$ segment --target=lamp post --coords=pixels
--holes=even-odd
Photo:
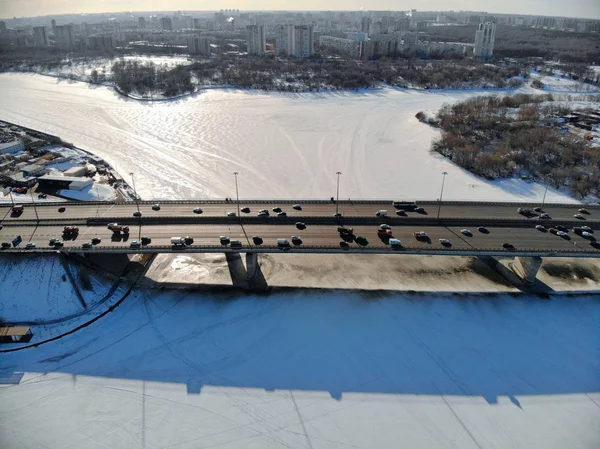
[[[132,171],[130,174],[132,178],[133,190],[134,190],[135,202],[137,207],[137,211],[140,212],[138,198],[135,185],[134,174]]]
[[[239,198],[238,179],[238,174],[240,174],[236,171],[237,172],[233,172],[235,179],[236,192],[237,210],[238,217],[241,218],[240,215],[240,207]]]
[[[34,209],[36,217],[36,219],[39,223],[39,218],[36,205],[34,200],[33,193],[33,185],[29,190],[31,196],[32,202]],[[11,196],[12,198],[12,195]]]
[[[441,207],[443,196],[444,186],[445,182],[445,178],[448,173],[444,171],[443,174],[442,172],[443,178],[442,183],[440,196],[438,206],[437,217],[439,220],[440,215]]]
[[[336,171],[337,179],[336,200],[336,217],[338,217],[339,211],[339,192],[340,180],[340,176],[342,173],[338,171],[337,173]]]
[[[545,199],[547,194],[548,189],[548,185],[546,182],[545,187],[545,189],[541,204],[540,212],[538,215],[537,220],[539,223],[541,213],[543,213],[543,208],[545,203]],[[547,182],[545,178],[544,177],[544,181]]]

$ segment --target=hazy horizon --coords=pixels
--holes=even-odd
[[[0,17],[6,18],[69,14],[85,14],[158,11],[167,12],[180,10],[189,11],[216,11],[220,9],[238,9],[246,11],[357,11],[363,8],[368,11],[381,11],[385,10],[396,11],[415,9],[422,11],[461,11],[483,11],[488,13],[575,17],[593,19],[600,19],[600,3],[596,0],[578,0],[565,7],[565,2],[561,0],[530,0],[526,2],[511,0],[494,0],[483,2],[472,0],[423,0],[419,2],[410,1],[374,0],[367,2],[363,0],[332,0],[328,2],[309,0],[300,3],[288,0],[250,0],[244,1],[172,0],[168,2],[157,0],[136,1],[132,0],[97,0],[92,3],[79,0],[0,0]]]

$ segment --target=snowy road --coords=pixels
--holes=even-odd
[[[84,331],[36,349],[3,355],[0,375],[8,385],[0,386],[0,437],[4,448],[191,448],[208,447],[237,448],[390,448],[394,447],[461,448],[588,449],[599,445],[600,397],[598,338],[600,307],[597,297],[543,300],[529,297],[460,298],[324,292],[281,294],[236,299],[236,295],[209,296],[196,293],[137,293],[111,314]]]
[[[245,198],[328,198],[335,194],[335,172],[342,171],[340,195],[344,198],[414,198],[436,200],[439,195],[443,171],[448,173],[444,193],[445,199],[494,200],[541,200],[543,187],[513,179],[491,183],[470,174],[430,151],[431,142],[439,131],[416,121],[415,114],[421,110],[435,112],[443,103],[457,101],[484,92],[450,91],[426,92],[386,89],[363,93],[287,94],[212,90],[177,101],[146,103],[122,98],[110,89],[36,75],[2,74],[0,78],[0,118],[57,135],[104,158],[124,176],[131,172],[135,173],[138,190],[144,198],[184,199],[234,197],[235,191],[232,172],[238,171],[241,195]],[[546,201],[573,201],[559,193],[550,191]]]

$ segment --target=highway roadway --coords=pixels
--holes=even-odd
[[[219,235],[225,235],[234,240],[240,240],[246,250],[250,247],[256,248],[252,242],[252,236],[261,236],[264,241],[263,246],[275,246],[278,238],[286,238],[291,242],[291,236],[299,236],[304,241],[300,248],[319,247],[339,248],[340,237],[336,225],[310,225],[302,231],[290,224],[282,224],[277,226],[226,224],[224,225],[183,225],[131,227],[129,238],[124,240],[114,238],[113,233],[103,226],[82,227],[80,233],[74,241],[64,241],[66,250],[80,249],[82,243],[88,242],[94,237],[102,238],[102,243],[94,250],[128,248],[131,240],[137,240],[141,236],[148,236],[153,240],[148,249],[157,246],[169,246],[171,237],[182,237],[189,236],[194,238],[193,250],[201,250],[202,246],[219,246]],[[584,252],[600,253],[592,247],[588,241],[570,232],[570,240],[536,230],[533,225],[517,228],[489,227],[489,234],[482,233],[472,227],[473,237],[463,236],[460,228],[437,226],[432,226],[416,228],[411,226],[396,226],[392,228],[394,237],[400,240],[405,248],[438,252],[446,249],[440,244],[439,239],[448,239],[452,245],[451,250],[475,250],[502,251],[502,243],[511,243],[517,251],[566,251],[575,253]],[[22,248],[28,242],[35,242],[38,248],[49,248],[49,238],[62,238],[63,226],[22,226],[15,223],[3,227],[0,231],[0,242],[10,242],[19,235],[23,238]],[[386,249],[390,246],[376,235],[378,226],[354,226],[355,235],[365,237],[369,242],[368,248]],[[424,231],[430,236],[431,242],[418,242],[413,235],[413,231]],[[351,247],[358,249],[357,243],[351,243]]]
[[[137,209],[135,203],[105,204],[89,204],[82,202],[60,204],[38,205],[37,212],[41,220],[54,219],[80,221],[90,218],[103,217],[117,219],[123,217],[131,218]],[[511,219],[534,222],[536,218],[527,218],[517,212],[518,207],[532,208],[536,205],[464,203],[460,204],[442,204],[440,218],[499,219]],[[198,217],[225,217],[227,212],[237,212],[237,205],[233,203],[198,203],[160,203],[161,207],[159,211],[152,210],[152,204],[140,203],[140,210],[144,218],[159,217]],[[293,203],[269,202],[248,204],[241,202],[241,207],[249,206],[252,211],[248,214],[241,213],[241,217],[256,217],[259,209],[268,209],[273,217],[277,215],[271,209],[278,206],[291,217],[296,217],[300,220],[309,217],[332,217],[336,210],[336,205],[332,203],[304,203],[300,212],[292,208]],[[367,203],[346,202],[339,203],[339,210],[345,218],[360,217],[374,217],[378,210],[387,210],[390,216],[397,217],[391,202]],[[573,221],[581,205],[565,206],[548,205],[543,208],[554,221]],[[0,219],[3,223],[22,220],[36,220],[35,207],[26,204],[24,212],[19,217],[11,217],[9,204],[0,206]],[[407,217],[429,219],[437,217],[437,204],[428,204],[423,206],[426,213],[407,212]],[[585,214],[581,220],[587,222],[600,222],[600,206],[586,207],[591,214]],[[200,206],[203,210],[203,214],[194,214],[193,209]],[[64,206],[65,212],[57,211]]]

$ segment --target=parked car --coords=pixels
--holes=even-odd
[[[141,247],[141,243],[139,241],[135,240],[130,242],[130,248],[135,249],[139,249]]]
[[[461,233],[466,236],[471,237],[473,236],[472,232],[468,229],[463,229],[462,228]]]
[[[227,245],[231,242],[230,241],[229,237],[225,236],[220,236],[219,238],[221,245]]]
[[[253,236],[252,239],[254,244],[257,245],[261,245],[263,244],[263,240],[262,237],[258,236]]]
[[[203,209],[199,207],[193,209],[193,213],[197,214],[201,214],[203,213]]]
[[[303,210],[302,209],[302,206],[300,204],[296,204],[292,206],[293,209],[299,211]]]
[[[452,246],[451,242],[447,239],[439,239],[440,244],[445,247],[450,247]]]
[[[547,228],[545,226],[541,225],[536,225],[535,228],[540,231],[543,232],[547,232]]]
[[[95,237],[91,240],[92,245],[97,245],[101,243],[101,238]]]
[[[251,211],[249,207],[243,207],[242,209],[241,207],[241,212],[244,213],[250,213]]]
[[[161,208],[162,207],[158,204],[154,204],[152,207],[152,210],[157,211],[159,211]]]
[[[291,239],[292,243],[297,246],[301,245],[303,243],[301,238],[297,236],[292,236]]]
[[[513,250],[516,248],[510,243],[503,243],[502,246],[505,250]]]
[[[138,218],[142,217],[142,213],[139,211],[137,211],[133,213],[133,216],[137,218]]]
[[[296,226],[297,229],[302,230],[306,229],[306,224],[302,222],[296,222],[295,226]]]

